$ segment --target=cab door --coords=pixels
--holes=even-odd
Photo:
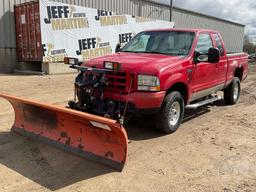
[[[208,95],[213,91],[214,91],[215,87],[217,84],[217,63],[209,63],[208,60],[208,52],[209,48],[214,47],[214,45],[210,34],[206,32],[202,32],[204,33],[200,33],[198,39],[197,44],[195,50],[195,54],[196,52],[200,53],[199,60],[200,58],[200,62],[195,60],[194,58],[193,67],[193,72],[191,82],[192,93],[192,97],[191,100],[195,100]]]
[[[218,84],[223,84],[223,87],[226,81],[226,77],[228,68],[228,65],[226,53],[225,51],[223,42],[219,34],[217,33],[213,33],[211,34],[213,41],[214,39],[214,44],[215,48],[218,48],[220,52],[220,60],[217,65],[217,76]]]

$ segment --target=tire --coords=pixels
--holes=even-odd
[[[234,77],[231,83],[224,91],[224,99],[227,104],[232,105],[236,104],[240,96],[240,82],[239,78],[235,77]]]
[[[162,105],[161,109],[157,115],[155,120],[156,128],[163,133],[167,134],[175,132],[179,127],[182,121],[183,120],[185,107],[184,106],[184,101],[183,97],[179,92],[175,91],[172,92],[166,96]],[[172,116],[171,114],[172,112]]]

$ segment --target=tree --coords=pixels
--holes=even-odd
[[[248,35],[245,35],[244,40],[244,42],[243,51],[248,53],[249,54],[256,53],[256,44],[252,43],[252,42]]]

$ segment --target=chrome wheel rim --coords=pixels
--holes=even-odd
[[[169,123],[171,126],[175,126],[178,122],[180,117],[181,109],[180,103],[178,101],[174,101],[176,102],[173,102],[170,108],[169,113]]]
[[[239,88],[238,84],[235,84],[234,89],[233,98],[235,102],[238,98],[239,94]]]

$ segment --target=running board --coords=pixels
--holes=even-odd
[[[191,104],[186,106],[186,109],[196,109],[207,104],[212,103],[219,100],[222,100],[222,97],[221,96],[217,96],[215,97],[201,101],[197,103]]]

